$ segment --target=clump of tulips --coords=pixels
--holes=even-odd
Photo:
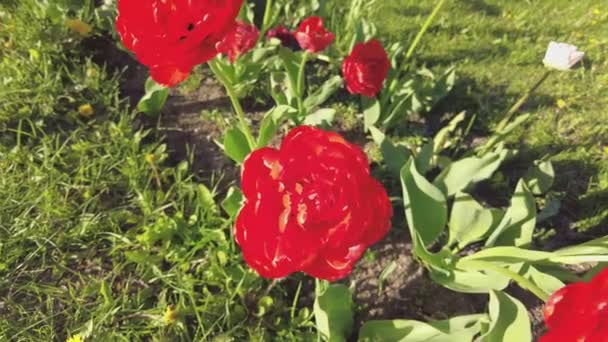
[[[223,146],[227,155],[241,165],[240,210],[235,214],[234,235],[246,263],[262,277],[280,279],[301,271],[317,279],[315,312],[320,335],[332,340],[346,340],[352,329],[352,317],[336,319],[331,312],[349,312],[345,302],[331,302],[344,310],[325,311],[324,302],[351,297],[347,287],[330,283],[348,276],[367,248],[384,238],[391,227],[393,209],[384,186],[371,176],[369,162],[363,150],[336,133],[313,126],[330,124],[332,110],[321,106],[342,85],[349,94],[361,95],[366,127],[381,150],[384,166],[402,181],[404,208],[415,255],[438,283],[455,291],[489,294],[489,313],[455,318],[445,322],[425,323],[405,320],[368,322],[361,328],[360,339],[374,341],[410,340],[497,341],[531,341],[530,323],[522,303],[502,291],[512,282],[548,301],[544,312],[548,331],[541,341],[584,342],[608,341],[608,273],[602,272],[589,283],[579,282],[566,286],[561,266],[583,261],[602,261],[608,253],[607,238],[550,253],[530,250],[537,214],[534,197],[547,192],[554,175],[550,161],[539,161],[517,185],[509,208],[486,208],[469,193],[474,184],[489,178],[515,151],[505,148],[504,138],[527,119],[526,115],[512,119],[534,88],[507,113],[488,142],[455,161],[443,153],[460,141],[452,137],[465,118],[464,112],[420,147],[394,144],[387,134],[409,104],[416,104],[415,91],[400,87],[405,76],[397,61],[402,49],[395,45],[387,51],[379,40],[371,37],[354,42],[348,56],[323,56],[337,38],[317,15],[305,18],[293,32],[281,24],[269,30],[267,17],[261,30],[239,15],[243,0],[214,1],[119,0],[116,26],[123,44],[150,70],[151,78],[162,87],[173,87],[186,79],[196,65],[207,63],[231,99],[238,124],[226,132]],[[275,105],[262,120],[258,137],[254,137],[239,98],[239,84],[268,76]],[[331,78],[315,93],[306,93],[305,72],[306,62],[314,58],[341,66],[341,75]],[[568,70],[582,59],[583,54],[567,45],[552,44],[544,61],[548,67]],[[288,118],[294,123],[278,147],[266,146]],[[465,256],[459,252],[471,244],[482,242],[481,251]],[[409,58],[430,22],[426,23],[407,54]]]

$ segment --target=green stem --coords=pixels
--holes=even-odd
[[[504,117],[499,124],[496,129],[496,131],[500,131],[504,129],[512,118],[527,101],[529,98],[540,86],[549,76],[551,74],[551,70],[547,70],[542,76],[527,92],[523,94],[521,98],[514,104],[504,116]]]
[[[298,111],[300,115],[304,115],[303,111],[304,111],[303,101],[304,91],[305,86],[304,77],[305,66],[307,62],[309,55],[308,51],[304,51],[302,58],[301,63],[299,67],[297,79],[297,90],[296,88],[298,107]]]
[[[247,140],[251,150],[255,150],[256,144],[253,135],[249,126],[246,120],[244,111],[237,96],[233,86],[231,82],[223,75],[215,60],[207,62],[210,68],[216,77],[223,85],[231,102],[238,119],[241,129]]]
[[[413,55],[416,48],[424,35],[445,3],[447,0],[440,0],[421,28],[407,52],[405,57],[406,61],[410,59]]]
[[[519,286],[530,291],[531,292],[544,302],[545,302],[549,299],[550,295],[545,292],[545,291],[529,280],[519,274],[508,269],[494,264],[490,262],[475,260],[462,260],[458,263],[463,266],[461,267],[469,268],[481,271],[486,270],[490,270],[503,275],[517,282]]]
[[[271,18],[272,14],[273,0],[266,0],[266,2],[263,20],[262,25],[262,29],[260,33],[260,37],[264,37],[266,32],[269,28]]]

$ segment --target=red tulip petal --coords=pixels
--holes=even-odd
[[[314,263],[303,269],[304,272],[316,278],[331,281],[335,281],[349,275],[354,265],[361,257],[365,250],[366,246],[362,245],[347,248],[331,249],[323,251],[317,258]]]
[[[551,295],[544,308],[544,317],[546,325],[549,329],[557,328],[561,326],[567,326],[572,320],[572,316],[579,317],[585,314],[588,310],[589,296],[590,296],[588,283],[573,283],[557,291]]]
[[[170,87],[174,86],[188,78],[191,70],[182,70],[172,65],[162,65],[150,68],[150,76],[158,83]]]

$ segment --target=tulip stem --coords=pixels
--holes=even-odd
[[[418,46],[422,39],[422,38],[428,29],[443,6],[447,0],[440,0],[421,28],[414,40],[410,46],[406,54],[405,59],[406,61],[410,59],[413,55],[417,46]]]
[[[305,84],[304,80],[304,76],[305,66],[308,60],[309,55],[308,51],[304,51],[298,72],[296,89],[298,105],[298,111],[300,116],[305,115],[303,101]]]
[[[489,270],[498,273],[507,277],[517,282],[519,286],[530,291],[531,292],[544,302],[545,302],[549,299],[550,295],[534,283],[523,276],[506,268],[497,265],[493,263],[484,261],[476,260],[462,260],[458,263],[466,268],[482,271]]]
[[[249,126],[246,120],[244,111],[237,96],[233,86],[231,82],[225,77],[216,63],[218,61],[213,60],[208,62],[210,68],[216,77],[223,85],[232,104],[233,108],[237,115],[237,118],[241,127],[241,131],[245,136],[251,150],[255,150],[256,144]]]
[[[262,28],[261,32],[260,37],[263,37],[268,29],[271,23],[270,22],[272,14],[273,0],[266,0],[264,15],[262,24]]]
[[[500,131],[504,129],[512,118],[527,101],[530,97],[540,86],[549,76],[551,74],[551,70],[547,70],[542,76],[527,92],[523,94],[521,98],[514,104],[504,116],[504,117],[499,124],[496,129],[496,131]]]

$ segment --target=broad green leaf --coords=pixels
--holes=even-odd
[[[540,272],[545,273],[550,275],[565,283],[579,282],[584,280],[580,276],[574,273],[574,271],[567,268],[561,264],[548,264],[544,263],[542,264],[538,264],[532,265]]]
[[[314,310],[316,325],[318,332],[329,341],[346,341],[351,334],[354,326],[353,311],[353,305],[352,296],[349,288],[341,284],[331,284],[322,292],[317,294],[314,305]]]
[[[417,235],[419,235],[424,245],[430,244],[441,234],[445,227],[447,219],[447,207],[446,200],[442,192],[435,187],[424,177],[418,173],[413,158],[410,159],[401,170],[401,180],[403,191],[403,198],[405,211],[408,224],[412,238]]]
[[[230,217],[236,217],[242,206],[243,198],[243,194],[239,188],[233,186],[229,188],[225,198],[221,204],[222,207]]]
[[[458,262],[456,266],[452,266],[447,273],[443,270],[439,270],[431,268],[429,269],[431,278],[440,285],[457,292],[470,293],[486,293],[491,290],[504,290],[509,284],[511,279],[502,274],[488,270],[481,271],[469,269],[462,269],[458,268]]]
[[[415,109],[417,108],[419,103],[415,97],[415,93],[410,93],[408,94],[395,96],[394,100],[389,107],[390,108],[384,109],[388,114],[382,121],[382,127],[386,128],[390,128],[400,120],[405,118],[411,113],[416,111]]]
[[[527,185],[534,195],[541,195],[545,193],[550,189],[553,184],[555,176],[554,170],[551,161],[546,161],[540,162],[536,161],[534,166],[529,169],[527,173],[524,177]]]
[[[303,89],[303,86],[298,86],[298,78],[299,68],[301,61],[301,55],[283,47],[279,47],[279,56],[281,60],[291,87],[294,97],[298,97],[297,90],[299,89]]]
[[[574,246],[567,247],[554,251],[550,261],[568,264],[576,264],[584,262],[608,262],[608,236],[607,236]]]
[[[411,152],[405,146],[393,144],[383,133],[374,126],[370,126],[369,129],[374,141],[380,148],[385,163],[390,171],[398,176],[402,168],[411,156]]]
[[[306,125],[315,126],[324,126],[331,127],[336,113],[336,110],[329,108],[318,109],[317,111],[306,116],[303,123]]]
[[[303,105],[307,112],[308,112],[320,106],[328,100],[342,85],[343,81],[341,76],[334,76],[326,81],[316,92],[308,96],[304,101]]]
[[[523,179],[519,181],[514,194],[511,200],[511,204],[501,222],[497,228],[493,232],[486,242],[487,247],[496,245],[511,246],[521,246],[531,243],[536,222],[536,204],[533,195],[528,189]]]
[[[561,288],[565,286],[565,285],[561,280],[554,276],[548,273],[542,272],[538,269],[531,265],[524,265],[521,270],[520,274],[535,284],[540,288],[546,293],[549,294],[553,293]]]
[[[145,113],[150,114],[156,114],[160,113],[166,102],[169,95],[169,89],[155,82],[152,78],[148,78],[145,84],[145,89],[146,93],[140,100],[137,106],[138,110]]]
[[[363,111],[364,121],[364,126],[366,130],[376,124],[380,118],[381,114],[381,108],[380,103],[377,98],[370,98],[363,96],[361,99]]]
[[[483,239],[491,230],[493,226],[499,222],[494,222],[494,218],[491,210],[483,207],[470,195],[463,193],[458,193],[455,197],[449,222],[449,238],[448,245],[450,246],[457,242],[459,247],[461,248],[471,243]]]
[[[290,112],[296,111],[295,109],[289,106],[284,105],[280,105],[273,108],[267,112],[261,122],[260,127],[257,144],[257,148],[265,147],[275,134],[278,128],[280,121]]]
[[[523,304],[518,300],[502,292],[496,291],[490,291],[489,314],[491,323],[489,330],[485,336],[480,339],[485,342],[501,342],[514,341],[521,342],[531,342],[532,338],[531,325],[527,310]]]
[[[480,331],[480,326],[479,321],[488,315],[478,314],[480,315],[472,315],[455,317],[447,320],[428,323],[410,320],[404,320],[370,321],[365,323],[360,330],[359,337],[359,342],[464,342],[472,342],[474,338]]]
[[[554,255],[550,252],[538,251],[509,246],[501,246],[497,247],[487,248],[473,254],[464,257],[460,260],[466,261],[467,260],[478,260],[492,262],[498,265],[506,265],[524,262],[527,263],[534,263],[546,261]]]
[[[416,167],[420,174],[426,174],[432,167],[433,155],[434,157],[433,150],[433,144],[430,142],[422,146],[416,155],[415,160]]]
[[[252,63],[262,63],[265,59],[269,57],[269,55],[275,52],[276,48],[275,46],[272,46],[268,47],[258,47],[254,49],[251,53]]]
[[[283,72],[272,72],[270,75],[270,93],[277,105],[290,105],[294,104],[296,96],[295,91],[288,79],[287,73]]]
[[[245,158],[251,151],[248,142],[244,133],[237,127],[229,128],[224,137],[223,146],[225,154],[240,165],[243,162]]]
[[[449,196],[451,196],[465,189],[469,186],[480,181],[490,178],[509,154],[508,150],[501,150],[503,151],[490,153],[482,157],[470,157],[452,163],[440,173],[435,180],[434,184]]]

